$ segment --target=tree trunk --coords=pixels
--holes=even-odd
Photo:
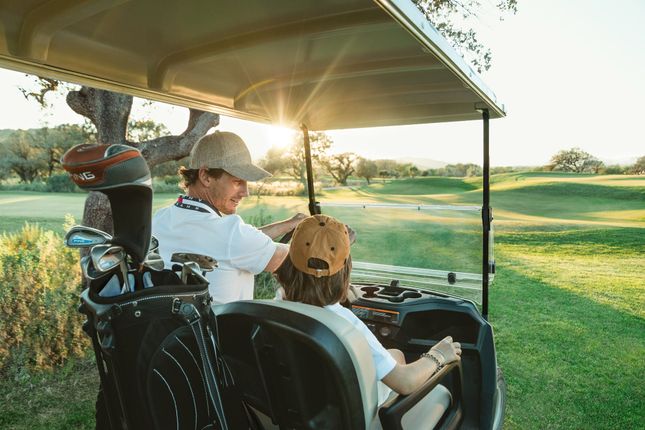
[[[219,115],[191,109],[190,116],[186,130],[179,136],[166,136],[136,144],[126,140],[127,125],[133,101],[132,96],[125,95],[87,87],[83,87],[78,91],[71,91],[67,96],[67,103],[75,112],[89,119],[95,126],[97,130],[97,142],[101,144],[124,144],[139,148],[150,168],[156,165],[171,160],[178,160],[188,155],[195,143],[211,129],[219,124]],[[112,218],[107,197],[103,194],[98,192],[90,192],[85,204],[83,218],[83,225],[94,227],[112,234]]]

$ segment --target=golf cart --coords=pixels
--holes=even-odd
[[[246,2],[196,0],[180,2],[160,2],[156,0],[76,1],[63,2],[28,0],[0,5],[0,67],[250,120],[297,128],[303,131],[307,166],[309,212],[334,214],[357,229],[359,239],[352,282],[356,296],[351,308],[387,347],[398,347],[412,360],[447,334],[464,345],[462,363],[442,370],[419,392],[396,400],[378,412],[383,428],[415,428],[405,421],[406,412],[443,385],[448,400],[430,427],[501,429],[506,389],[497,365],[492,330],[488,318],[488,289],[494,273],[489,196],[489,119],[505,116],[504,107],[409,0],[275,1],[250,0]],[[225,375],[224,395],[228,387],[240,402],[214,400],[213,388],[222,381],[208,380],[205,404],[210,397],[224,429],[231,414],[255,415],[257,428],[370,428],[377,413],[368,379],[361,376],[371,364],[350,334],[339,337],[319,310],[285,303],[243,302],[208,308],[205,304],[203,285],[196,270],[181,280],[157,273],[153,284],[191,284],[178,302],[176,289],[161,287],[173,310],[192,325],[202,315],[200,330],[211,335],[197,335],[188,349],[200,352],[201,363],[193,373]],[[483,199],[480,207],[320,202],[316,199],[308,131],[416,124],[480,119],[483,124]],[[405,219],[409,231],[418,233],[404,257],[371,259],[360,243],[369,243],[372,250],[386,250],[392,243],[370,243],[368,230],[350,217],[382,221]],[[141,227],[120,220],[124,231],[136,230],[136,240],[123,233],[114,233],[123,249],[135,249],[137,265],[145,260],[149,244],[149,199],[145,172],[134,172],[128,189],[142,206]],[[101,373],[110,375],[109,354],[117,352],[104,322],[118,317],[114,306],[85,293],[82,300],[95,334],[94,348],[107,353],[97,359]],[[129,394],[117,385],[109,396],[122,396],[110,407],[121,412],[113,427],[136,428],[135,422],[161,427],[179,417],[148,404],[154,421],[133,421],[130,402],[145,394]],[[424,248],[431,226],[453,225],[461,219],[481,232],[473,248],[456,229]],[[146,290],[123,293],[118,313],[141,304]],[[450,246],[473,257],[466,261],[432,260]],[[119,184],[104,185],[114,204],[125,208]],[[116,263],[120,251],[109,247],[100,256]],[[134,211],[132,205],[115,216],[115,223]],[[285,375],[285,364],[308,363]],[[106,285],[97,274],[94,284],[98,290]],[[190,331],[176,338],[188,342]],[[113,363],[117,368],[126,359],[120,358]],[[159,384],[147,394],[164,389]]]

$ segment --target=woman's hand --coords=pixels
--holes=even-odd
[[[453,342],[452,338],[451,336],[447,336],[434,346],[430,349],[429,354],[434,356],[437,360],[441,366],[451,363],[455,361],[459,360],[462,352],[460,342]]]

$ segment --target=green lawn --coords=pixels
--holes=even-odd
[[[495,229],[497,272],[490,294],[490,321],[494,325],[499,364],[504,371],[508,387],[506,429],[645,429],[645,257],[645,178],[633,176],[566,175],[541,172],[493,176],[491,203],[495,210]],[[27,382],[0,382],[0,428],[92,428],[91,404],[96,380],[92,369],[85,362]],[[365,216],[363,211],[340,211],[341,218],[357,229],[359,239],[355,253],[364,254],[377,249],[380,257],[397,259],[399,247],[414,246],[440,263],[456,256],[444,243],[458,244],[477,234],[435,214],[428,214],[430,224],[437,220],[435,228],[412,227],[413,218],[402,221],[409,224],[409,235],[391,235],[386,216]],[[332,190],[322,193],[319,201],[349,202],[368,201],[376,202],[481,204],[480,179],[420,178],[359,187]],[[15,231],[27,218],[62,232],[63,217],[67,212],[80,219],[84,195],[12,193],[0,193],[0,231]],[[306,209],[306,199],[291,197],[249,197],[239,212],[246,218],[270,215],[275,220]],[[77,383],[81,380],[83,386],[63,401],[58,413],[54,412],[65,392]],[[156,195],[155,208],[173,202],[175,195]],[[59,382],[69,377],[71,385]]]

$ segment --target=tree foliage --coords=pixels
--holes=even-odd
[[[551,158],[550,163],[547,167],[550,170],[580,173],[587,172],[594,173],[598,173],[603,166],[603,163],[592,155],[578,148],[572,148],[568,150],[562,150],[557,153]]]
[[[302,133],[297,133],[294,137],[293,143],[286,148],[278,147],[274,147],[270,148],[263,160],[260,161],[260,165],[272,174],[283,173],[300,182],[303,186],[306,193],[307,189],[306,167],[304,147],[304,142]],[[327,151],[333,143],[330,137],[325,132],[310,131],[309,134],[312,162],[315,168],[320,167]]]
[[[426,170],[426,176],[434,176],[457,177],[463,177],[482,176],[482,170],[481,166],[471,163],[458,163],[456,164],[450,164],[440,168],[430,169]]]
[[[479,73],[490,68],[492,60],[492,53],[479,39],[477,33],[472,27],[472,23],[482,11],[482,5],[479,0],[411,0],[423,12],[426,17],[463,57],[472,64]],[[499,13],[500,21],[508,14],[517,13],[517,0],[497,0],[495,6]]]
[[[324,168],[338,184],[345,186],[347,185],[347,181],[350,175],[355,172],[354,164],[358,157],[355,153],[348,152],[330,155],[321,159],[321,163]]]
[[[21,182],[30,183],[39,178],[46,167],[46,163],[39,148],[35,144],[35,137],[27,131],[23,130],[18,130],[7,137],[2,148],[2,158],[1,165],[3,170],[10,170],[19,177]]]
[[[91,141],[91,138],[84,127],[77,125],[64,124],[53,128],[43,128],[28,130],[17,130],[11,133],[2,143],[0,149],[1,160],[0,165],[3,171],[10,171],[17,175],[22,183],[31,183],[38,179],[47,179],[60,170],[60,159],[66,150],[75,145]]]
[[[367,159],[360,157],[356,163],[356,175],[360,177],[365,178],[369,186],[371,178],[377,177],[379,172],[378,165],[372,160]]]
[[[636,162],[630,169],[630,173],[635,174],[641,175],[645,175],[645,156],[641,156]]]

